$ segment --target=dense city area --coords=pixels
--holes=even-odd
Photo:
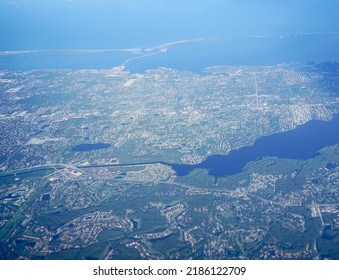
[[[148,70],[144,73],[130,73],[120,66],[109,70],[43,70],[14,72],[0,71],[0,259],[339,259],[339,144],[323,147],[316,156],[305,160],[264,157],[248,163],[242,171],[232,176],[214,177],[205,169],[196,168],[188,174],[179,176],[171,164],[199,164],[211,155],[227,155],[230,151],[251,145],[261,137],[292,130],[312,120],[330,121],[339,111],[338,80],[329,74],[332,64],[311,65],[306,69],[297,69],[292,65],[257,67],[208,67],[203,74],[164,68]]]

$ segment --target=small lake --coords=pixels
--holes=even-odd
[[[84,152],[89,151],[96,150],[109,148],[111,145],[112,144],[102,143],[97,143],[93,144],[80,144],[72,148],[72,151],[80,152]]]
[[[339,142],[339,113],[329,121],[313,120],[297,127],[296,129],[259,138],[255,142],[252,146],[243,147],[239,149],[231,151],[228,155],[215,155],[209,156],[206,160],[201,163],[196,165],[178,164],[171,165],[176,172],[178,176],[186,176],[193,170],[197,168],[207,169],[209,174],[213,176],[218,177],[233,175],[241,172],[248,163],[264,157],[275,157],[287,159],[306,160],[315,157],[320,149],[327,146],[333,145]]]

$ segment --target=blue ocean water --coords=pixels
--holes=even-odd
[[[127,65],[126,69],[133,72],[142,72],[148,69],[163,67],[167,67],[182,70],[197,72],[201,72],[206,67],[219,65],[236,66],[259,66],[274,65],[294,62],[302,65],[312,61],[318,63],[329,61],[339,61],[339,53],[337,49],[339,46],[339,33],[323,33],[319,34],[299,34],[259,37],[238,37],[222,38],[215,40],[208,40],[200,42],[194,42],[186,44],[181,44],[170,47],[166,53],[162,53],[137,60]]]
[[[0,53],[0,70],[19,71],[42,69],[109,69],[115,66],[120,65],[129,58],[135,57],[134,53],[123,51],[91,52],[73,51],[74,52],[56,51],[43,51],[41,52],[13,53]]]
[[[162,0],[64,0],[56,1],[34,0],[17,0],[13,1],[0,1],[0,51],[45,50],[107,50],[123,48],[134,48],[143,49],[169,42],[202,38],[223,38],[220,42],[202,42],[191,44],[177,45],[170,47],[166,53],[134,61],[128,64],[128,69],[136,72],[163,66],[196,71],[210,65],[269,65],[293,61],[302,62],[310,60],[318,62],[338,60],[338,41],[339,23],[337,13],[339,6],[339,1],[321,0],[277,1],[259,0],[255,1],[249,0],[230,1],[218,0],[174,0],[170,1]],[[126,53],[106,53],[79,55],[51,54],[44,52],[15,55],[0,55],[0,69],[17,70],[52,68],[97,68],[108,69],[118,65],[136,54]]]
[[[232,37],[190,42],[174,44],[166,47],[167,52],[160,52],[156,46],[149,46],[139,50],[131,51],[116,51],[112,50],[87,52],[83,51],[59,51],[17,52],[0,52],[0,70],[9,70],[58,69],[109,69],[121,65],[130,59],[136,58],[126,63],[126,70],[139,73],[149,69],[154,69],[160,67],[165,67],[202,73],[205,67],[220,65],[236,66],[243,65],[254,65],[258,66],[267,65],[275,65],[285,63],[295,62],[302,65],[310,61],[318,63],[329,61],[339,61],[339,53],[337,49],[339,45],[339,33],[323,33],[319,34],[296,34],[280,36],[252,37]],[[151,52],[147,48],[152,48]]]

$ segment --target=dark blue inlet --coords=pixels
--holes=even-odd
[[[228,155],[215,155],[209,156],[206,160],[199,164],[195,165],[176,164],[172,165],[178,176],[184,176],[189,174],[193,169],[198,168],[209,170],[209,175],[219,177],[233,175],[242,171],[247,164],[263,157],[269,156],[288,159],[295,159],[304,160],[315,157],[321,148],[335,144],[339,142],[339,113],[332,120],[326,121],[312,120],[303,125],[299,126],[293,130],[262,137],[255,141],[252,146],[246,147],[231,151]]]

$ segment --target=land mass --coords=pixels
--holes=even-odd
[[[3,70],[0,74],[0,219],[0,259],[11,259],[247,259],[339,259],[338,192],[338,143],[328,143],[314,156],[302,159],[286,159],[270,155],[253,159],[238,172],[224,176],[215,176],[199,165],[211,155],[229,155],[234,151],[253,144],[262,137],[289,131],[312,120],[331,121],[339,111],[338,84],[332,65],[325,64],[321,66],[314,65],[302,70],[286,65],[259,67],[210,67],[202,74],[165,68],[149,70],[144,73],[130,73],[122,67],[110,70],[45,70],[12,72]],[[195,166],[188,173],[180,174],[172,167],[176,164]]]

